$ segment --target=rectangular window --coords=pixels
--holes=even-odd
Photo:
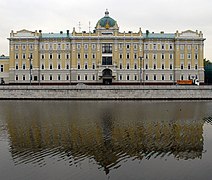
[[[134,78],[135,81],[137,81],[137,75],[135,75]]]
[[[80,59],[80,53],[78,53],[77,58]]]
[[[102,57],[102,65],[112,65],[112,57]]]
[[[19,45],[15,45],[15,50],[18,50],[19,49]]]
[[[165,49],[165,45],[163,43],[161,46],[162,51],[163,50]]]
[[[44,78],[45,80],[43,73],[41,76],[41,80],[44,81]]]
[[[153,59],[156,60],[157,59],[157,55],[155,54],[153,54]]]
[[[53,68],[52,65],[51,63],[49,69],[52,69]]]
[[[128,74],[127,76],[127,80],[129,81],[130,80],[130,76]]]
[[[161,54],[161,59],[165,59],[165,55],[163,54]]]
[[[51,54],[49,54],[49,59],[53,59],[53,55]]]
[[[61,59],[61,55],[59,53],[58,55],[58,59]]]
[[[145,68],[148,69],[148,64],[147,65],[146,63]]]
[[[180,50],[184,50],[184,45],[180,45]]]
[[[77,44],[77,49],[79,50],[81,48],[81,44]]]
[[[157,50],[157,44],[153,44],[153,50]]]
[[[170,54],[169,57],[171,59],[173,59],[173,54]]]
[[[88,69],[88,64],[86,62],[85,67],[85,69]]]
[[[1,65],[1,72],[4,72],[4,67],[5,66]]]
[[[165,76],[163,74],[161,78],[163,79],[161,80],[165,80]]]
[[[170,74],[170,80],[173,80],[173,76],[174,75]]]
[[[95,59],[96,58],[95,54],[92,54],[92,58]]]
[[[189,52],[187,55],[187,59],[191,59],[191,54]]]
[[[137,44],[134,44],[134,50],[137,50]]]
[[[122,64],[120,62],[120,69],[122,69]]]
[[[69,54],[66,54],[66,59],[69,59]]]
[[[87,75],[86,74],[84,78],[87,82],[88,78]]]
[[[60,70],[61,69],[61,65],[59,63],[58,65],[58,69]]]
[[[93,62],[92,69],[95,69],[95,64]]]
[[[181,70],[185,67],[183,66],[185,65],[181,64]]]
[[[170,50],[174,49],[173,48],[173,44],[170,44],[169,47]]]
[[[42,64],[41,67],[42,70],[44,70],[44,64]]]
[[[180,59],[184,59],[184,54],[182,52],[180,55]]]
[[[68,82],[69,78],[69,75],[66,75],[66,79]]]
[[[95,75],[92,76],[93,82],[95,79]]]
[[[45,55],[43,54],[41,54],[41,59],[45,59]]]
[[[170,65],[170,69],[173,69],[173,65],[171,63]]]
[[[78,76],[78,80],[82,79],[81,78],[79,74]]]
[[[58,81],[62,80],[61,79],[61,75],[59,73],[58,75]]]
[[[112,53],[112,44],[108,44],[110,43],[106,44],[103,44],[102,47],[102,53]]]
[[[121,60],[123,57],[123,55],[121,54],[119,56]]]
[[[191,69],[191,65],[189,63],[188,65],[188,69],[190,70]]]
[[[126,56],[127,58],[128,60],[130,58],[130,54],[128,52]]]
[[[29,47],[30,50],[33,50],[33,46],[34,48],[33,44],[30,44]]]
[[[155,63],[153,68],[156,69],[156,65]]]
[[[137,64],[134,64],[134,69],[137,69]]]
[[[25,81],[26,77],[25,79],[25,75],[22,76],[23,81]]]
[[[196,63],[195,65],[195,69],[197,70],[198,69],[198,65]]]
[[[119,75],[119,80],[122,80],[122,75]]]
[[[15,54],[15,59],[19,59],[19,55],[17,54]]]
[[[24,52],[22,55],[22,59],[26,59],[26,54]]]
[[[157,80],[157,76],[155,74],[154,76],[154,80]]]
[[[190,50],[191,50],[191,45],[187,45],[187,49]]]
[[[198,57],[198,54],[195,54],[195,58],[197,61]]]
[[[123,44],[121,42],[119,45],[119,49],[122,49],[123,48]]]
[[[78,62],[78,69],[80,69],[80,64]]]
[[[88,58],[88,54],[84,54],[84,58],[87,59]]]
[[[26,45],[22,45],[22,50],[26,50]]]
[[[130,69],[130,66],[128,62],[127,65],[127,69]]]
[[[145,50],[148,50],[149,49],[149,45],[147,44],[145,44]]]
[[[18,75],[15,76],[16,81],[18,81]]]
[[[148,80],[148,75],[146,75],[146,80]]]
[[[92,44],[92,49],[95,50],[96,48],[96,44]]]
[[[84,44],[84,49],[87,50],[88,48],[88,44]]]
[[[165,67],[163,63],[162,65],[162,69],[166,68]]]
[[[126,47],[126,49],[130,49],[130,44],[127,44]]]
[[[16,70],[18,70],[18,64],[16,64]]]
[[[135,52],[134,57],[134,59],[137,59],[137,54]]]
[[[52,75],[50,75],[49,78],[50,81],[54,80],[53,79]]]
[[[26,69],[26,65],[24,63],[22,66],[23,71],[24,70]]]

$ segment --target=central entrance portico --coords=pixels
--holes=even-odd
[[[103,83],[104,85],[108,85],[112,84],[112,70],[110,69],[105,69],[102,71],[102,75]]]

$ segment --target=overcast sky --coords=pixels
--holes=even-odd
[[[84,32],[89,30],[89,20],[91,23],[91,30],[93,30],[98,20],[103,17],[106,9],[108,9],[111,17],[117,21],[121,32],[126,31],[132,31],[137,32],[141,26],[143,33],[148,29],[151,32],[158,32],[163,31],[169,33],[175,33],[176,30],[183,31],[185,30],[202,31],[206,39],[205,44],[205,58],[212,60],[212,0],[133,0],[0,0],[0,54],[8,55],[9,42],[7,39],[11,30],[18,31],[24,29],[33,31],[37,30],[41,30],[46,33],[64,31],[68,30],[72,31],[74,26],[78,32],[79,26],[79,21],[81,24],[81,28]]]

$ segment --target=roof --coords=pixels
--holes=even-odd
[[[161,39],[175,39],[175,34],[173,33],[149,33],[147,37],[147,35],[145,32],[143,35],[144,38]]]
[[[9,58],[9,56],[0,56],[0,60],[10,59]]]
[[[103,27],[107,29],[111,27],[114,27],[116,24],[116,22],[113,18],[109,17],[109,13],[108,10],[107,11],[106,9],[105,16],[98,21],[96,26],[101,25],[99,26]]]
[[[66,33],[42,33],[42,38],[66,38],[70,36],[70,33],[69,35]]]

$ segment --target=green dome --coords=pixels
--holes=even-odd
[[[111,27],[114,27],[116,25],[116,21],[110,17],[109,18],[109,13],[106,9],[105,16],[98,21],[97,25],[101,25],[99,26],[104,27],[107,29]]]

